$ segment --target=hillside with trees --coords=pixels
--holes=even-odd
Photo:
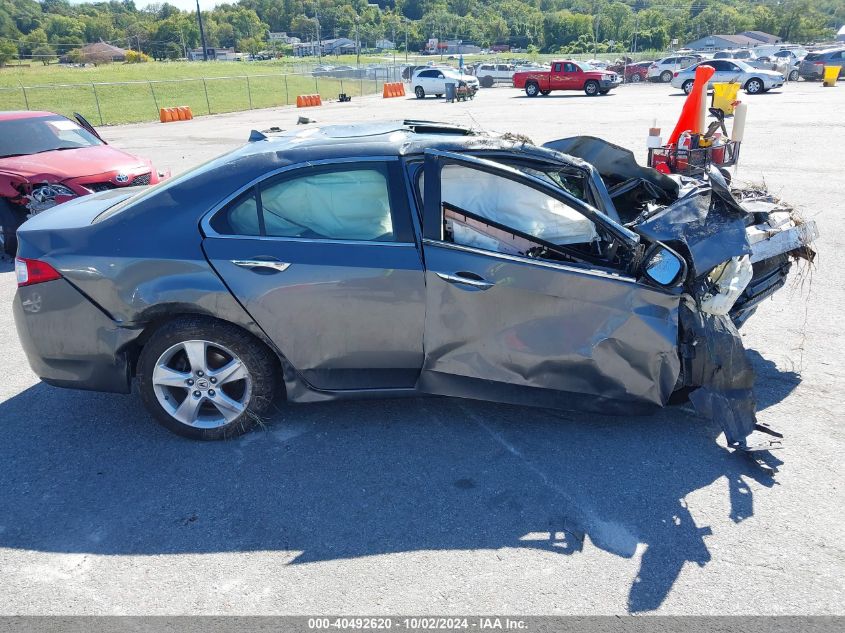
[[[386,37],[403,50],[407,39],[409,50],[418,51],[428,38],[457,39],[483,46],[506,44],[538,51],[572,53],[609,50],[609,42],[616,42],[615,50],[665,50],[675,38],[681,44],[711,33],[731,34],[747,30],[765,31],[797,43],[829,40],[845,19],[845,3],[841,0],[637,0],[380,0],[372,5],[365,0],[243,0],[202,11],[208,45],[254,51],[265,48],[268,32],[285,32],[304,41],[320,38],[355,37],[356,27],[363,47],[373,47],[376,41]],[[0,0],[0,65],[18,57],[48,62],[89,42],[107,42],[160,59],[178,59],[201,42],[195,13],[182,11],[166,2],[139,9],[132,0],[71,4],[66,0]]]

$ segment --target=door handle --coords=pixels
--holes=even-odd
[[[271,260],[231,260],[232,263],[237,266],[250,269],[262,268],[278,272],[283,272],[292,264],[284,262]]]
[[[467,273],[461,272],[454,274],[450,274],[439,272],[434,272],[438,277],[450,283],[454,283],[468,285],[481,290],[487,290],[495,284],[487,281],[473,273]]]

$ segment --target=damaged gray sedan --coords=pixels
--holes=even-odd
[[[781,285],[796,257],[811,258],[815,227],[762,194],[738,201],[717,172],[707,182],[666,176],[637,165],[629,151],[586,136],[534,146],[521,139],[478,134],[441,123],[405,122],[303,129],[269,138],[255,131],[246,146],[147,190],[96,194],[36,215],[21,227],[16,265],[19,288],[13,305],[18,332],[33,370],[49,385],[128,393],[135,376],[146,407],[168,429],[191,438],[214,439],[236,435],[253,427],[277,395],[295,403],[361,397],[436,394],[551,407],[641,413],[666,405],[673,394],[688,395],[700,413],[721,423],[730,446],[749,451],[754,430],[776,433],[756,423],[752,390],[754,376],[736,328]]]

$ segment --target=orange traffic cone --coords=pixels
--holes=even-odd
[[[675,144],[683,132],[688,130],[694,133],[699,133],[703,131],[702,109],[701,105],[702,99],[706,97],[707,83],[716,71],[713,67],[706,65],[700,65],[696,68],[694,84],[684,104],[677,124],[668,140],[668,144]]]

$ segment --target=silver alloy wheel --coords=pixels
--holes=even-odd
[[[641,81],[642,77],[637,73],[636,73],[631,76],[630,81],[634,83],[637,83]]]
[[[665,83],[669,83],[672,79],[673,75],[671,71],[665,70],[667,71],[663,71],[663,72],[660,76],[661,81]]]
[[[245,364],[232,352],[219,344],[203,340],[189,340],[174,345],[165,351],[156,362],[151,381],[155,395],[162,408],[178,422],[195,428],[212,429],[224,426],[237,418],[247,410],[252,393],[252,379]]]
[[[597,83],[593,81],[588,81],[585,86],[585,92],[589,95],[594,95],[599,92],[599,87]]]
[[[751,78],[746,85],[746,92],[750,94],[755,94],[761,92],[763,88],[763,84],[761,80],[755,78]]]
[[[788,78],[790,82],[791,81],[798,81],[799,77],[799,73],[798,70],[792,70],[789,74]]]
[[[533,82],[529,82],[525,88],[526,94],[531,97],[536,96],[539,92],[539,88],[537,84]]]

